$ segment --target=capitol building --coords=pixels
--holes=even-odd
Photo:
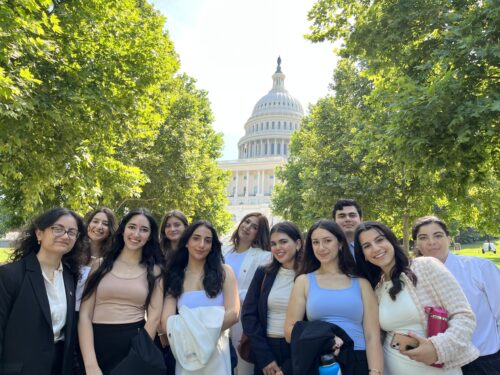
[[[230,170],[232,175],[226,191],[229,201],[227,209],[233,216],[233,220],[236,224],[248,213],[256,211],[262,213],[267,216],[271,225],[277,219],[273,217],[270,207],[270,199],[275,183],[275,168],[285,165],[289,152],[290,138],[294,131],[298,130],[304,113],[301,103],[285,89],[285,76],[281,70],[281,61],[279,57],[276,72],[272,75],[273,83],[272,89],[255,104],[251,115],[244,125],[245,135],[238,141],[238,160],[219,161],[219,166],[224,170]]]

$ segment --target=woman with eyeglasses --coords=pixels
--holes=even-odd
[[[54,208],[42,214],[32,221],[22,232],[18,238],[12,257],[13,262],[0,267],[0,374],[73,374],[73,357],[76,326],[74,317],[75,301],[75,286],[78,275],[78,258],[82,243],[80,234],[84,232],[84,223],[81,217],[72,211],[64,208]]]
[[[151,338],[155,337],[161,314],[163,302],[162,273],[163,264],[158,242],[158,230],[156,222],[148,210],[141,208],[130,211],[121,221],[115,234],[112,249],[101,261],[93,265],[82,299],[78,329],[79,339],[86,375],[107,374],[127,356],[131,347],[132,340],[143,327]],[[147,314],[147,321],[143,320]]]

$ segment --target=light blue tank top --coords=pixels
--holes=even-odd
[[[230,251],[232,252],[227,253],[224,258],[226,264],[230,265],[233,270],[234,274],[235,272],[236,277],[238,277],[242,264],[243,264],[244,260],[248,253],[247,251],[240,253],[239,253],[235,251]]]
[[[366,350],[366,346],[363,329],[363,314],[364,310],[363,305],[361,291],[358,278],[351,278],[351,283],[350,287],[342,289],[326,289],[319,286],[316,279],[315,272],[307,274],[309,288],[306,305],[306,313],[309,321],[320,320],[335,324],[342,328],[351,338],[354,342],[354,350]]]
[[[191,308],[201,307],[218,306],[224,306],[224,297],[222,292],[213,298],[209,298],[204,290],[199,290],[195,291],[188,291],[183,293],[179,298],[177,303],[177,307],[185,306]]]

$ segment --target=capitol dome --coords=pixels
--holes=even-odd
[[[289,153],[289,145],[291,136],[293,132],[299,129],[301,120],[304,115],[304,113],[301,103],[286,90],[284,84],[285,76],[281,70],[281,58],[278,58],[278,63],[276,71],[273,75],[273,88],[255,104],[251,116],[247,121],[245,125],[245,134],[240,140],[238,144],[239,153],[239,159],[270,157],[277,156],[287,157]]]

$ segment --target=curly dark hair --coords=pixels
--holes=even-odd
[[[224,260],[222,255],[221,244],[216,231],[211,223],[203,220],[199,220],[188,226],[182,236],[177,250],[173,255],[169,264],[166,275],[166,294],[178,299],[183,292],[183,285],[185,277],[185,270],[188,264],[189,256],[187,245],[190,238],[198,227],[203,226],[210,230],[212,235],[212,246],[211,250],[207,256],[204,266],[204,270],[203,287],[208,297],[213,298],[217,296],[223,289],[223,285],[225,278],[225,273],[223,267]]]
[[[91,258],[90,243],[91,241],[88,235],[88,229],[90,224],[95,216],[99,213],[105,214],[107,218],[109,231],[109,235],[106,239],[102,245],[101,250],[101,256],[105,256],[112,248],[112,243],[114,235],[117,229],[117,220],[114,212],[110,209],[106,207],[101,207],[92,211],[85,215],[85,221],[87,230],[84,237],[84,243],[85,245],[81,254],[80,265],[89,265]]]
[[[297,273],[302,255],[304,246],[304,242],[302,234],[298,227],[292,222],[287,221],[283,221],[274,225],[271,230],[270,235],[272,236],[273,233],[282,233],[286,235],[295,242],[300,239],[300,247],[296,253],[294,261],[294,269]],[[282,266],[280,262],[276,260],[274,255],[271,262],[265,269],[266,273],[271,273],[279,271],[280,267]]]
[[[308,230],[306,238],[304,256],[299,269],[299,274],[307,274],[316,271],[321,265],[319,261],[314,254],[312,242],[312,233],[317,229],[322,229],[326,230],[335,236],[339,243],[338,265],[341,272],[349,277],[357,275],[354,259],[351,253],[345,236],[340,226],[330,219],[320,219],[313,224]]]
[[[40,249],[40,245],[37,240],[36,231],[39,230],[43,231],[52,226],[60,217],[68,215],[73,217],[76,221],[79,234],[72,249],[62,257],[62,261],[69,269],[76,280],[79,276],[79,260],[82,251],[84,234],[86,230],[84,222],[82,218],[72,210],[65,208],[52,208],[37,217],[23,229],[16,242],[14,250],[11,256],[11,261],[18,261],[33,253],[37,254]]]
[[[405,273],[416,287],[417,281],[417,277],[410,268],[410,260],[402,248],[393,232],[388,227],[381,223],[373,221],[368,221],[360,224],[356,230],[354,239],[355,245],[355,254],[356,264],[360,273],[368,280],[373,288],[380,282],[383,272],[381,268],[374,265],[365,259],[360,239],[361,233],[373,229],[388,240],[394,249],[395,264],[391,272],[391,280],[393,285],[389,290],[389,294],[392,300],[395,300],[397,295],[402,289],[403,283],[400,279],[401,273]]]
[[[185,228],[189,226],[188,220],[184,213],[178,210],[171,210],[165,214],[163,218],[160,226],[159,237],[160,247],[163,252],[166,259],[170,258],[174,250],[170,241],[165,234],[165,231],[168,220],[173,217],[179,220],[183,223]]]
[[[89,277],[82,297],[82,301],[94,293],[103,277],[112,270],[113,264],[121,253],[124,247],[124,240],[123,235],[127,224],[134,216],[139,215],[145,216],[148,220],[151,232],[148,240],[142,249],[142,255],[139,263],[145,265],[147,272],[148,293],[144,307],[146,309],[150,302],[156,279],[163,276],[165,268],[164,259],[158,244],[158,226],[152,214],[146,208],[138,208],[131,211],[123,217],[114,236],[112,247],[108,254],[104,257],[102,262],[98,269]],[[154,275],[154,269],[155,265],[160,267],[161,273],[157,276]]]

